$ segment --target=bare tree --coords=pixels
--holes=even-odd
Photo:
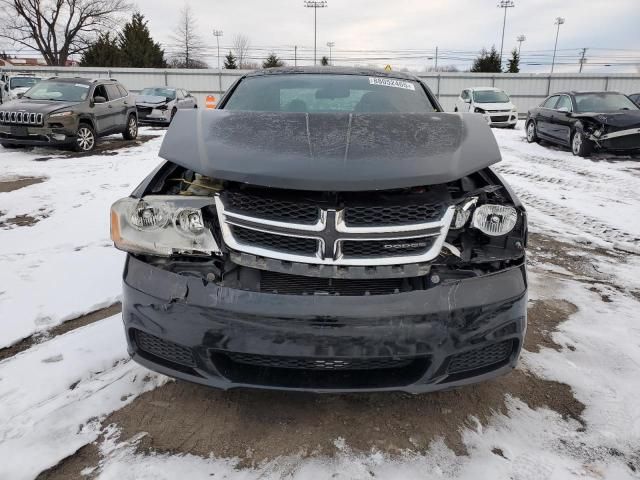
[[[80,53],[103,32],[117,28],[121,20],[121,15],[130,9],[130,4],[125,0],[0,0],[0,37],[5,38],[20,46],[39,51],[48,65],[65,65],[71,55]]]
[[[238,34],[233,38],[232,49],[237,59],[237,64],[240,69],[247,68],[248,60],[248,54],[250,47],[250,41],[248,37],[242,34]]]
[[[208,66],[202,60],[206,45],[197,31],[197,23],[189,5],[186,3],[182,10],[176,27],[172,36],[173,44],[172,60],[171,64],[184,68],[205,68]]]

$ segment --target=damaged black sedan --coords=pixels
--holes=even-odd
[[[573,91],[554,94],[544,100],[540,106],[529,111],[525,123],[528,143],[542,140],[569,147],[576,156],[586,157],[597,151],[604,151],[616,154],[631,154],[640,153],[640,107],[624,94],[613,92],[577,92]]]
[[[159,155],[166,160],[128,197],[115,202],[110,215],[114,245],[128,253],[124,274],[123,316],[129,352],[138,363],[168,375],[224,389],[243,387],[334,392],[399,390],[416,393],[454,387],[488,379],[511,370],[517,362],[526,329],[527,284],[525,262],[527,226],[525,209],[510,188],[489,166],[501,160],[498,146],[482,115],[445,113],[426,85],[419,78],[399,73],[323,67],[267,70],[242,76],[222,99],[218,110],[178,112],[163,142]]]

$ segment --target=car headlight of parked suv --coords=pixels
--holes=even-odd
[[[479,113],[484,114],[485,112],[485,110],[481,108],[477,107],[475,107],[474,110],[475,113]]]
[[[50,114],[49,116],[50,118],[59,117],[65,117],[73,115],[73,112],[71,111],[64,111],[60,112],[55,112]]]

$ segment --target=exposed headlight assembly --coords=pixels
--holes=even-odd
[[[472,212],[472,207],[477,203],[478,197],[473,197],[468,200],[462,204],[456,206],[454,216],[451,225],[450,229],[459,229],[465,226],[470,217]]]
[[[516,224],[518,216],[516,209],[514,207],[501,205],[485,204],[476,208],[474,212],[471,226],[490,236],[499,236],[504,235],[511,231]]]
[[[214,202],[209,198],[178,197],[174,196],[147,196],[142,199],[132,198],[123,198],[114,203],[111,208],[111,236],[116,248],[132,253],[157,255],[167,257],[173,254],[196,255],[220,254],[220,250],[210,230],[205,227],[201,208]]]

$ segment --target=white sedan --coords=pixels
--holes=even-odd
[[[490,125],[500,127],[515,128],[518,117],[517,108],[510,100],[509,96],[502,90],[492,87],[476,87],[464,89],[456,101],[454,112],[471,112],[483,114]]]

